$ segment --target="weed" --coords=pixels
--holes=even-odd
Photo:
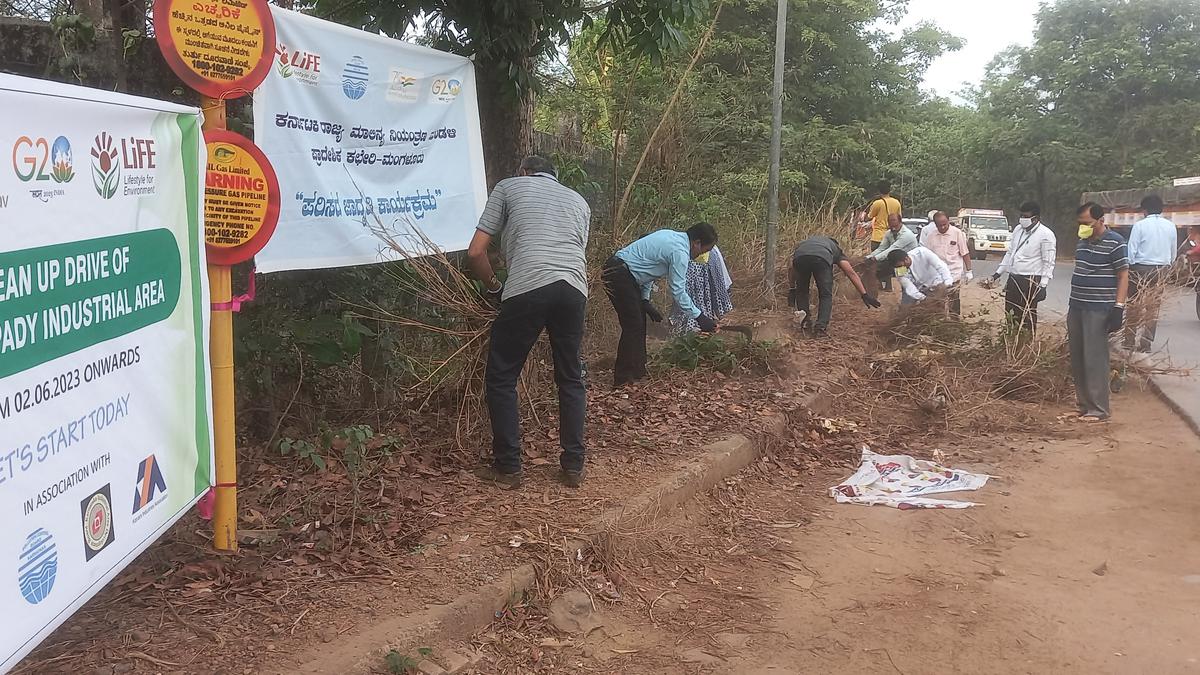
[[[744,337],[731,339],[716,335],[706,335],[693,333],[674,338],[655,354],[652,365],[658,370],[679,369],[692,371],[700,369],[717,371],[729,375],[740,372],[765,373],[771,371],[770,361],[779,347],[775,342],[749,340]]]
[[[385,658],[388,672],[394,675],[406,675],[416,670],[418,662],[410,656],[401,653],[393,649],[389,651]]]

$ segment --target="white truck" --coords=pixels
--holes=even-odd
[[[989,252],[1004,254],[1008,251],[1011,233],[1008,219],[1002,210],[967,208],[959,210],[955,223],[966,235],[972,259],[985,260]]]

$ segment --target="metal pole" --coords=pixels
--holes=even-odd
[[[779,218],[779,191],[781,164],[783,85],[787,8],[788,0],[777,0],[778,8],[776,32],[774,73],[772,97],[773,119],[771,136],[768,196],[768,209],[766,235],[766,255],[764,263],[764,285],[768,300],[772,307],[775,302],[775,267],[777,252],[777,238]]]
[[[211,311],[210,340],[216,485],[213,517],[214,547],[219,550],[234,551],[238,550],[237,529],[237,488],[234,389],[233,339],[232,313],[229,307],[232,296],[231,267],[210,264],[208,268],[211,302],[225,309]],[[226,106],[224,101],[206,97],[201,98],[204,115],[203,129],[226,129]]]

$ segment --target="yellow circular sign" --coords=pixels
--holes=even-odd
[[[207,149],[207,162],[205,190],[205,235],[210,261],[220,264],[234,264],[250,258],[262,248],[273,232],[278,219],[279,207],[278,183],[272,167],[258,148],[247,139],[229,131],[210,131],[205,134]]]
[[[214,98],[235,98],[251,91],[261,83],[269,70],[275,48],[275,32],[273,20],[265,0],[154,0],[154,16],[157,43],[171,69],[190,87],[201,93]]]

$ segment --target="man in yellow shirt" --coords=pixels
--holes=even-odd
[[[902,218],[902,205],[898,200],[890,195],[891,189],[890,183],[885,180],[878,184],[879,197],[872,202],[869,208],[868,215],[872,222],[872,231],[871,235],[872,251],[877,250],[889,229],[889,218],[893,216],[898,220]],[[890,291],[891,285],[892,271],[884,266],[880,266],[877,275],[885,290]]]

